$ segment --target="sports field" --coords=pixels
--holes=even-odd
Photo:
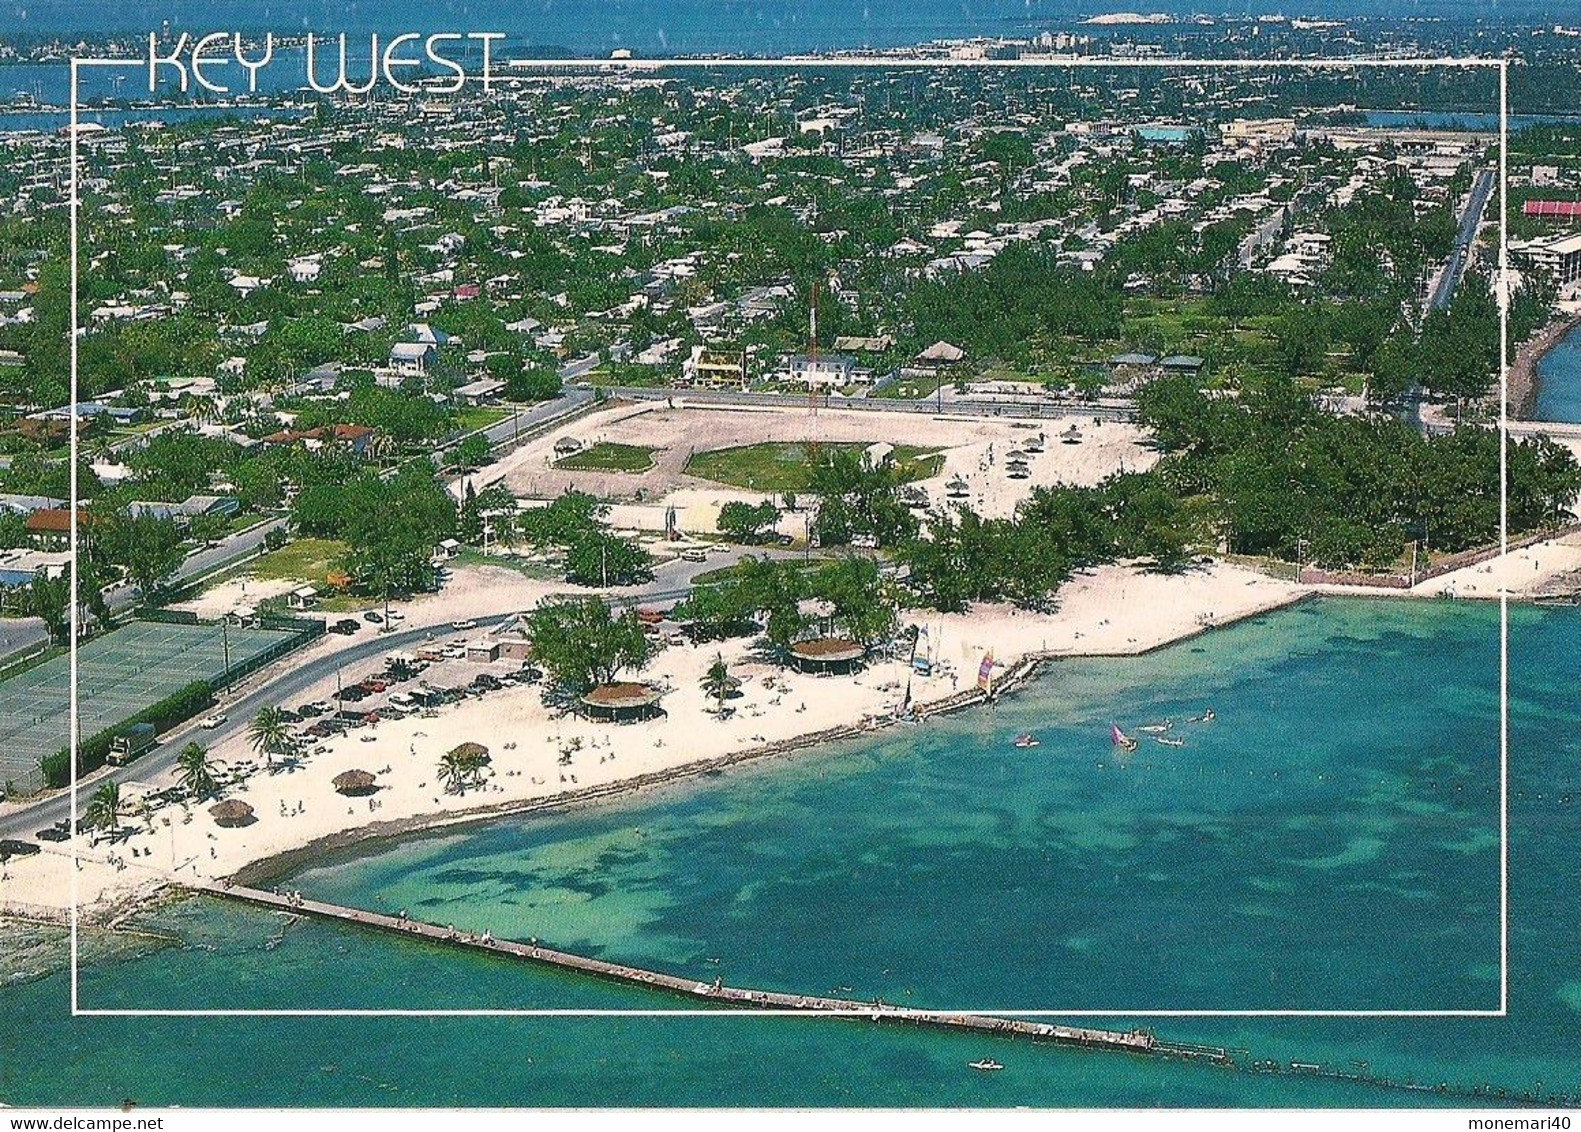
[[[137,621],[82,645],[79,650],[79,735],[85,739],[162,700],[195,680],[217,680],[225,671],[227,650],[233,670],[271,649],[285,649],[298,636],[290,631]],[[68,744],[69,657],[63,655],[0,683],[0,783],[11,780],[24,787],[37,788],[40,761]]]

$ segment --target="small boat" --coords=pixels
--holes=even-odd
[[[1017,748],[1034,748],[1040,746],[1040,740],[1029,733],[1022,733],[1014,738],[1012,745]]]
[[[973,1062],[968,1063],[969,1067],[979,1071],[992,1072],[1004,1070],[1004,1065],[990,1058],[984,1058]]]
[[[1173,722],[1171,719],[1167,719],[1159,724],[1146,725],[1138,727],[1138,731],[1153,735],[1164,734],[1173,728]]]
[[[1168,747],[1179,748],[1185,746],[1185,740],[1177,738],[1155,735],[1154,738],[1155,742]]]
[[[1111,724],[1111,736],[1114,744],[1129,752],[1134,752],[1138,746],[1138,741],[1126,735],[1116,724]]]
[[[1216,719],[1216,714],[1212,708],[1207,708],[1202,715],[1191,717],[1190,723],[1200,723],[1211,722]]]

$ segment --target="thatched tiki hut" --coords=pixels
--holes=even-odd
[[[377,792],[376,776],[370,772],[358,769],[352,769],[337,775],[332,781],[335,790],[342,795],[351,796],[363,796]]]
[[[640,683],[616,682],[599,685],[582,696],[581,702],[589,718],[618,722],[651,718],[662,713],[659,703],[661,693],[649,685]]]
[[[225,828],[235,828],[248,826],[256,821],[253,807],[246,803],[232,799],[219,802],[208,809],[217,826]]]
[[[848,674],[861,665],[868,649],[857,641],[841,637],[818,637],[793,643],[789,649],[792,660],[800,671],[824,674]]]

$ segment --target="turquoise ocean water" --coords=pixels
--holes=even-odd
[[[948,1007],[1105,1009],[1190,1008],[1488,1009],[1499,1005],[1497,608],[1483,605],[1330,601],[1284,611],[1140,659],[1064,662],[1002,706],[597,808],[415,839],[299,873],[288,883],[312,894],[515,936],[740,984]],[[733,1104],[1351,1105],[1433,1103],[1433,1097],[1366,1084],[1103,1055],[832,1020],[731,1017],[563,1019],[67,1019],[65,978],[56,972],[0,990],[0,1099],[13,1104],[136,1100],[188,1104]],[[1509,1095],[1581,1092],[1581,962],[1574,892],[1581,870],[1574,791],[1581,614],[1512,609],[1510,1017],[1500,1019],[1149,1019],[1161,1036],[1245,1048],[1249,1059],[1299,1060],[1432,1084],[1489,1085]],[[329,924],[301,923],[278,936],[278,917],[197,899],[148,915],[146,924],[185,941],[86,967],[81,1002],[93,1008],[411,1007],[672,1009],[677,1000]],[[1177,727],[1185,748],[1149,744],[1122,761],[1106,743],[1107,726],[1191,715],[1210,703],[1215,724]],[[1008,1066],[989,1078],[964,1067],[987,1053]],[[1032,751],[1008,746],[1022,729],[1044,740]]]

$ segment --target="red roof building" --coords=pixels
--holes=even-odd
[[[1523,215],[1532,218],[1557,219],[1581,219],[1581,201],[1527,200],[1523,206]]]
[[[346,424],[337,424],[333,426],[323,426],[308,430],[286,430],[264,437],[263,443],[273,445],[288,445],[306,441],[323,442],[331,433],[335,441],[348,445],[360,453],[364,450],[375,429],[365,426]]]

